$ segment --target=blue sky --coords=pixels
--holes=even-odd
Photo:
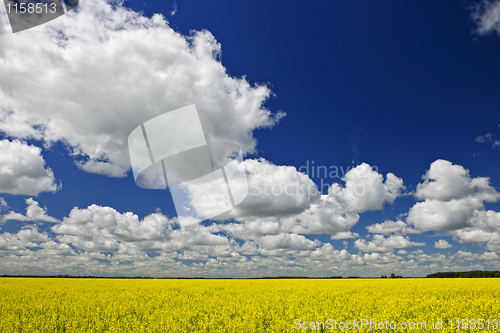
[[[393,1],[315,1],[311,3],[272,1],[126,1],[122,4],[95,0],[81,0],[75,12],[25,32],[11,34],[3,7],[0,40],[0,187],[2,223],[0,231],[0,274],[66,274],[178,276],[270,276],[274,275],[349,276],[376,276],[393,273],[414,277],[445,270],[498,269],[500,257],[500,126],[500,78],[500,1],[447,1],[425,3]],[[218,221],[208,221],[181,230],[176,221],[176,211],[169,191],[143,190],[134,183],[125,140],[132,129],[156,115],[195,103],[209,138],[238,143],[244,151],[250,186],[301,184],[327,184],[320,195],[251,196]],[[312,174],[312,164],[338,171],[339,177],[320,177]],[[356,185],[362,186],[364,193],[352,193]]]

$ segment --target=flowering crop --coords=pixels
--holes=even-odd
[[[500,311],[500,280],[496,279],[282,279],[232,280],[187,279],[109,279],[0,278],[0,332],[264,332],[343,331],[321,327],[313,330],[294,327],[294,321],[300,319],[301,323],[324,322],[328,319],[339,322],[367,319],[376,322],[427,322],[427,329],[412,329],[413,333],[432,331],[432,321],[442,319],[444,329],[440,332],[465,332],[470,331],[495,332],[494,327],[479,329],[449,327],[449,319],[453,323],[458,319],[498,319]],[[397,332],[410,330],[377,328],[364,327],[363,332]]]

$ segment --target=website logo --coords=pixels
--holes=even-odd
[[[138,186],[148,189],[170,189],[180,224],[185,226],[203,221],[215,217],[232,209],[244,200],[248,194],[248,185],[246,172],[240,147],[236,144],[225,142],[207,142],[195,104],[182,108],[171,111],[147,121],[132,131],[128,139],[130,159],[135,181]]]
[[[29,29],[55,19],[65,14],[74,8],[77,4],[79,0],[3,0],[5,5],[6,10],[13,33]]]

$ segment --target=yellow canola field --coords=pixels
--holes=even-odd
[[[357,331],[376,332],[500,332],[500,279],[328,279],[232,280],[174,279],[151,280],[125,279],[70,279],[0,278],[0,332],[225,332],[353,332]],[[433,319],[435,324],[442,319],[443,329],[432,329]],[[371,330],[367,325],[360,328],[360,323],[372,322]],[[419,327],[418,323],[426,322],[427,328]]]

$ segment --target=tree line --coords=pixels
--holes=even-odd
[[[500,277],[500,271],[468,271],[464,272],[441,272],[430,274],[427,275],[427,278],[489,278]]]

